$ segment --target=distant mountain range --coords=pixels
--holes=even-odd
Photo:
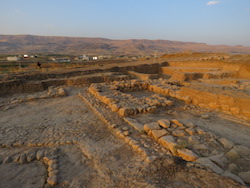
[[[33,54],[37,53],[48,54],[78,54],[109,55],[113,54],[120,55],[152,55],[160,53],[170,53],[187,51],[200,52],[210,52],[233,53],[250,54],[250,47],[238,46],[216,45],[208,45],[204,43],[184,42],[164,40],[139,40],[135,39],[127,40],[113,40],[102,38],[69,37],[49,36],[20,35],[0,35],[0,54]]]

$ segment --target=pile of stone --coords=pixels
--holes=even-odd
[[[250,183],[249,175],[250,173],[250,149],[244,146],[240,145],[236,145],[229,140],[225,138],[220,138],[213,134],[205,131],[202,129],[197,127],[191,123],[184,124],[177,120],[173,119],[173,120],[162,119],[155,122],[148,123],[143,126],[144,131],[151,137],[165,148],[171,152],[174,156],[178,156],[187,161],[195,162],[195,164],[199,164],[205,166],[209,168],[216,173],[224,176],[229,177],[241,183],[241,184]]]
[[[1,159],[2,157],[0,156],[0,165],[1,163],[5,164],[13,162],[16,163],[22,164],[29,163],[36,160],[38,161],[42,161],[48,168],[47,167],[48,174],[47,183],[52,186],[55,186],[58,182],[59,169],[58,166],[58,156],[54,154],[55,152],[56,151],[42,150],[33,150],[35,149],[28,151],[13,155],[5,157],[6,158]]]
[[[131,81],[113,82],[110,84],[103,83],[99,84],[91,84],[89,88],[88,87],[88,92],[95,96],[99,100],[109,106],[113,112],[117,112],[121,116],[126,116],[143,113],[151,113],[155,111],[157,107],[162,106],[164,107],[173,105],[173,102],[165,97],[160,96],[159,94],[155,94],[148,97],[144,97],[140,98],[135,97],[130,94],[123,92],[126,92],[148,90],[150,86],[150,82],[144,82],[136,80]]]
[[[66,90],[62,87],[60,86],[58,87],[50,86],[47,91],[35,93],[36,94],[32,94],[25,97],[12,98],[10,101],[10,104],[14,104],[30,101],[40,99],[44,99],[58,97],[67,96]]]

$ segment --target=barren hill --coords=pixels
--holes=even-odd
[[[69,54],[113,54],[149,54],[160,53],[179,52],[189,50],[195,52],[216,52],[231,53],[235,53],[250,54],[250,47],[238,46],[216,45],[208,45],[204,43],[184,42],[164,40],[139,40],[135,39],[127,40],[113,40],[102,38],[94,38],[72,37],[44,36],[24,35],[0,35],[0,54],[7,54],[30,53],[45,53],[52,54],[50,53]]]

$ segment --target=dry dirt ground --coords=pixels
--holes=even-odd
[[[77,95],[78,92],[84,91],[85,88],[81,89],[73,88],[66,88],[68,96],[57,98],[52,98],[35,100],[14,104],[6,104],[1,107],[0,116],[0,141],[1,145],[0,152],[0,187],[48,187],[54,185],[57,187],[240,187],[240,185],[229,179],[221,177],[210,171],[200,168],[187,166],[185,161],[178,158],[174,158],[168,155],[161,154],[160,150],[153,151],[155,158],[149,162],[135,152],[121,139],[116,137],[106,126]],[[247,129],[238,134],[234,138],[240,142],[250,144]],[[225,136],[232,134],[235,130],[228,128],[225,124]],[[156,144],[145,136],[141,137],[150,145]],[[1,98],[1,101],[9,101],[10,98]],[[100,105],[99,108],[106,108]],[[13,147],[8,147],[11,143]]]

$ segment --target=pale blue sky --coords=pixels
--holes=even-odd
[[[0,34],[30,34],[35,35],[58,36],[100,37],[114,39],[157,39],[198,42],[204,42],[210,44],[217,44],[240,45],[250,46],[250,0],[220,0],[216,1],[202,0],[0,0]]]

